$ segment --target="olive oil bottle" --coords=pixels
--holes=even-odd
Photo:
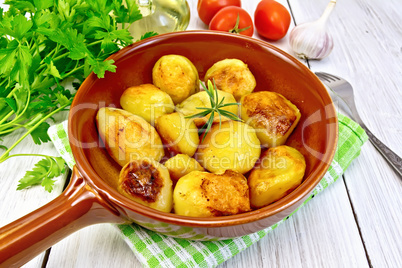
[[[135,22],[130,26],[129,30],[134,39],[135,40],[139,40],[141,36],[147,32],[155,32],[159,34],[176,31],[181,31],[186,29],[189,23],[190,17],[190,11],[189,6],[186,0],[136,0],[143,18]]]

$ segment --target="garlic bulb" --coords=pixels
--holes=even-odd
[[[326,29],[326,22],[336,3],[336,0],[331,0],[321,17],[317,21],[305,23],[299,25],[293,28],[290,34],[289,38],[289,42],[292,49],[299,58],[306,59],[322,59],[329,55],[333,48],[333,40],[330,34]]]

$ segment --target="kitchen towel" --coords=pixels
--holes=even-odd
[[[116,225],[120,231],[122,236],[142,264],[147,267],[214,267],[227,260],[250,246],[258,241],[279,225],[286,221],[290,217],[287,217],[274,225],[253,234],[232,239],[217,241],[195,241],[184,239],[169,237],[149,230],[135,224],[127,225]],[[308,202],[315,196],[337,180],[343,173],[353,160],[360,154],[361,146],[367,141],[368,137],[362,128],[356,123],[342,114],[338,113],[338,127],[339,135],[337,149],[332,163],[328,170],[320,182],[315,188],[312,193],[300,207],[293,212],[290,216],[294,214],[298,209]],[[63,157],[70,168],[75,164],[69,145],[67,134],[67,121],[51,127],[48,132],[50,137],[59,153]]]

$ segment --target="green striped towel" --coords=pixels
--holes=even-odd
[[[225,261],[254,244],[279,225],[286,221],[287,217],[276,224],[256,233],[233,239],[218,241],[195,241],[179,238],[168,237],[134,224],[128,225],[117,225],[124,239],[133,251],[141,263],[146,267],[214,267]],[[360,154],[361,147],[368,138],[363,129],[356,123],[342,114],[338,114],[339,126],[339,137],[337,151],[329,169],[311,195],[292,215],[301,207],[339,178],[350,164],[352,160]],[[67,134],[67,121],[61,124],[53,126],[49,130],[49,135],[59,153],[63,157],[70,168],[74,166],[74,161],[68,141]]]

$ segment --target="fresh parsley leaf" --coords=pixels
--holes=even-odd
[[[90,18],[84,23],[88,32],[92,30],[99,29],[103,29],[107,31],[113,30],[113,28],[111,24],[110,23],[110,17],[100,17],[94,16]]]
[[[14,30],[14,34],[13,36],[18,40],[20,40],[26,35],[33,25],[32,21],[29,20],[24,16],[20,14],[19,14],[14,18],[13,25]]]
[[[97,39],[101,39],[102,40],[101,45],[101,49],[106,52],[113,52],[118,50],[118,46],[117,45],[114,41],[116,38],[109,32],[97,31],[95,35],[96,40]]]
[[[39,10],[47,9],[53,6],[54,5],[53,0],[33,0],[34,4],[38,11]]]
[[[60,73],[59,72],[56,66],[55,66],[51,57],[46,57],[44,60],[44,61],[47,65],[47,73],[53,76],[53,77],[61,79]]]
[[[29,92],[23,89],[22,87],[16,86],[15,89],[12,94],[16,102],[17,114],[20,114],[25,108],[28,104],[27,103],[29,96]]]
[[[114,9],[116,17],[116,21],[119,23],[131,23],[138,20],[142,18],[141,12],[140,11],[137,5],[135,0],[126,0],[127,8],[121,5],[116,4],[114,5],[119,7]],[[113,1],[116,3],[120,2],[121,4],[121,1]]]
[[[70,1],[58,0],[58,3],[56,7],[58,12],[59,17],[63,20],[67,22],[71,22],[72,20],[72,16],[74,15],[74,11],[72,9],[70,5]]]
[[[149,32],[145,33],[145,34],[141,36],[140,40],[143,40],[150,37],[158,35],[158,33],[154,32]]]
[[[15,112],[17,112],[18,111],[16,101],[12,98],[4,98],[4,99],[12,110]]]
[[[59,104],[62,105],[67,104],[71,104],[71,102],[68,97],[67,97],[61,93],[56,93],[56,96]]]
[[[39,145],[45,142],[50,141],[50,137],[48,136],[47,131],[50,126],[47,122],[43,122],[32,132],[30,133],[33,140],[35,144]]]
[[[59,176],[65,172],[65,163],[63,159],[59,157],[46,156],[46,157],[40,160],[31,171],[27,171],[23,178],[19,180],[19,185],[17,186],[17,190],[21,190],[32,186],[41,184],[45,189],[46,191],[51,192],[54,186],[55,180],[52,179]]]
[[[29,1],[11,0],[6,0],[5,3],[11,5],[17,9],[23,12],[34,12],[35,10],[33,4]]]
[[[97,11],[102,14],[109,14],[109,13],[113,8],[113,7],[110,2],[111,1],[99,0],[86,0],[87,4],[88,2],[89,6],[91,6],[93,10]]]
[[[35,23],[36,27],[45,29],[49,28],[52,29],[57,29],[60,23],[60,18],[54,13],[49,10],[43,10],[43,11],[35,13],[33,19]]]
[[[20,45],[18,48],[18,57],[20,61],[24,63],[25,67],[25,68],[29,68],[31,66],[32,62],[32,56],[28,47],[24,45]]]
[[[17,188],[17,190],[21,190],[30,186],[39,184],[49,173],[47,169],[47,167],[51,166],[51,161],[49,158],[45,158],[41,160],[35,165],[35,166],[32,171],[27,171],[23,178],[19,180],[19,184]]]
[[[8,16],[3,18],[0,24],[0,32],[8,35],[14,38],[19,41],[25,36],[33,25],[32,21],[29,21],[25,16],[21,14],[17,14],[16,16]]]
[[[8,43],[8,42],[7,38],[3,37],[0,37],[0,47],[7,47]]]
[[[119,48],[118,44],[117,46],[117,41],[122,41],[124,45],[125,44],[131,44],[133,39],[132,37],[127,30],[121,30],[116,30],[109,32],[100,31],[96,31],[96,33],[94,37],[97,39],[101,39],[102,40],[101,45],[101,49],[105,51],[107,53],[111,53],[116,52]]]
[[[18,141],[5,150],[0,157],[0,163],[13,156],[9,153],[21,140],[30,135],[37,145],[50,140],[46,132],[49,126],[46,119],[53,119],[54,114],[64,110],[71,104],[74,94],[61,86],[64,79],[69,78],[81,83],[92,71],[102,79],[107,71],[116,72],[114,61],[105,59],[122,47],[132,43],[132,38],[128,30],[130,23],[142,17],[135,0],[113,0],[6,0],[6,4],[10,5],[6,13],[0,7],[0,136],[4,136],[20,128],[27,130]],[[28,187],[33,184],[42,184],[46,190],[51,191],[53,183],[52,176],[64,168],[64,161],[50,157],[46,157],[37,164],[32,172],[26,174],[25,179],[21,180],[21,188]],[[155,33],[148,33],[143,38],[155,35]],[[79,85],[73,85],[76,90]]]
[[[111,33],[115,40],[119,40],[127,44],[131,44],[133,42],[133,38],[129,32],[127,30],[123,29],[118,29],[120,30],[113,30]],[[146,34],[152,34],[157,35],[156,33],[152,32]]]
[[[8,47],[10,48],[0,50],[0,57],[3,56],[0,61],[0,73],[8,74],[11,70],[12,68],[15,64],[16,63],[17,47]]]
[[[47,176],[43,178],[41,185],[42,186],[46,189],[45,190],[49,192],[50,193],[53,189],[55,181],[56,180],[51,179],[51,178]]]
[[[108,60],[102,61],[92,60],[91,63],[94,73],[96,73],[98,77],[103,78],[104,78],[104,76],[106,71],[115,72],[116,70],[116,66],[112,64],[114,64],[114,60]]]

